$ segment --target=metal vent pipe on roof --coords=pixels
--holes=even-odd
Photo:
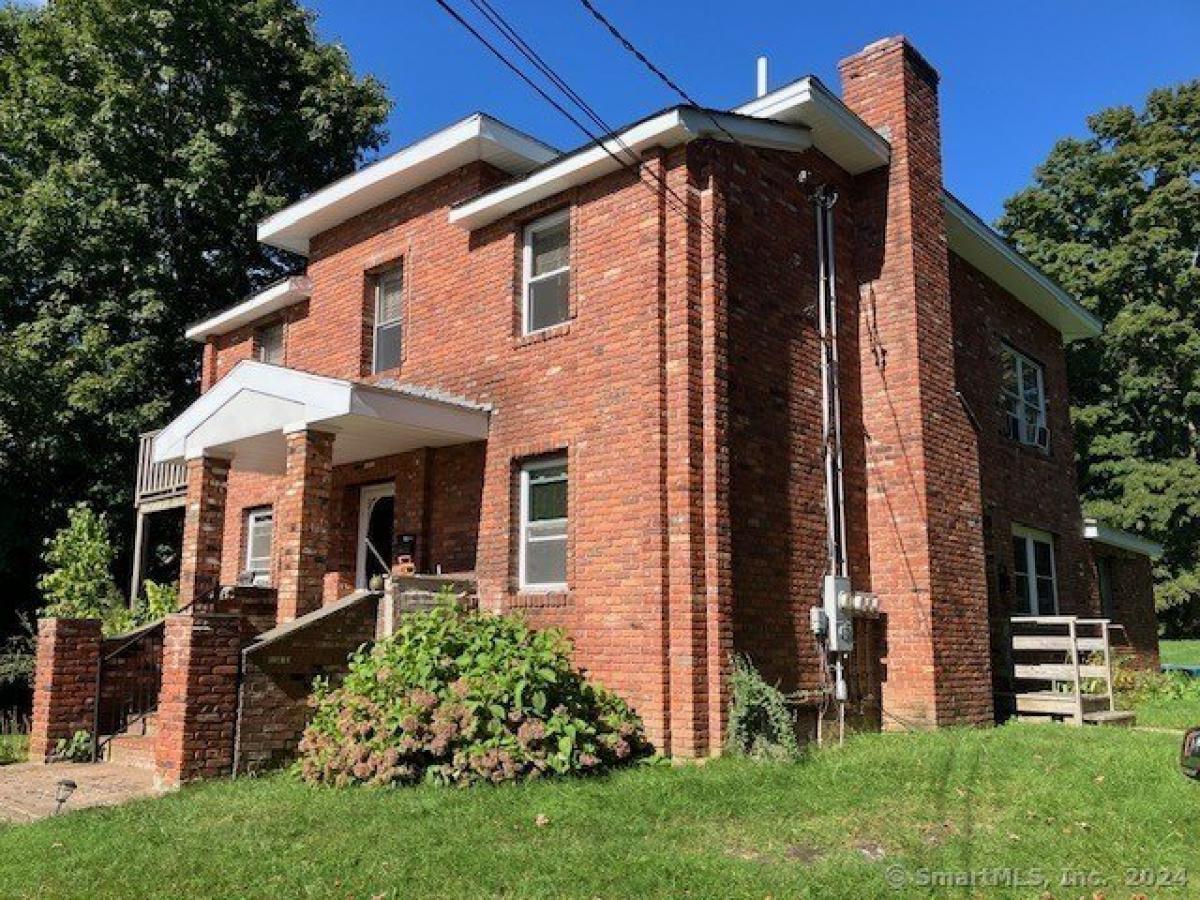
[[[764,97],[768,92],[768,60],[766,56],[759,56],[757,60],[757,97]]]

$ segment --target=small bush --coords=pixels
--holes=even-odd
[[[74,733],[70,739],[60,739],[56,744],[53,754],[54,760],[60,762],[90,762],[92,758],[92,738],[89,732],[80,729]]]
[[[443,784],[508,781],[557,774],[597,773],[633,760],[648,751],[640,722],[621,699],[588,681],[569,661],[569,644],[558,630],[534,631],[522,618],[464,611],[448,603],[430,611],[404,616],[395,635],[351,656],[349,674],[338,688],[318,681],[312,702],[316,711],[301,741],[298,773],[309,783],[395,785],[427,781]]]
[[[778,688],[767,683],[744,655],[734,655],[730,683],[731,698],[729,715],[728,750],[737,754],[762,758],[794,758],[800,755],[801,750],[796,731],[796,720],[787,703],[787,698]]]
[[[1194,699],[1200,709],[1200,679],[1181,672],[1162,672],[1135,668],[1129,665],[1127,659],[1118,658],[1114,663],[1113,688],[1124,703],[1133,706],[1161,701]]]

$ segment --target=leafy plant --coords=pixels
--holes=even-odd
[[[49,541],[43,558],[49,570],[38,582],[43,594],[42,616],[65,618],[99,618],[106,635],[118,634],[131,629],[136,623],[134,615],[127,607],[112,576],[112,568],[115,552],[110,539],[107,518],[84,504],[78,504],[69,511],[67,524]]]
[[[0,712],[0,766],[25,761],[28,753],[28,735],[30,724],[28,717],[13,712]]]
[[[148,580],[144,585],[146,600],[145,604],[139,609],[137,614],[138,624],[144,624],[164,617],[176,611],[179,607],[179,591],[177,583],[161,584]]]
[[[30,616],[19,612],[17,631],[6,638],[0,650],[0,688],[16,684],[29,684],[32,680],[36,655],[37,635],[36,629]],[[0,718],[0,726],[4,722]]]
[[[796,731],[796,719],[788,705],[786,697],[778,688],[767,683],[746,655],[734,654],[730,678],[731,703],[729,711],[728,748],[732,753],[762,758],[785,759],[799,757],[801,750]]]
[[[82,730],[77,730],[70,739],[60,739],[56,744],[53,756],[55,761],[64,762],[90,762],[92,758],[92,738],[89,732]]]
[[[1113,687],[1124,705],[1135,706],[1162,701],[1193,700],[1200,716],[1200,679],[1181,672],[1161,672],[1135,668],[1129,665],[1127,659],[1119,658],[1114,661]]]
[[[306,781],[344,786],[353,784],[394,785],[428,781],[443,784],[505,781],[551,775],[595,773],[632,761],[648,751],[640,721],[618,697],[588,681],[570,662],[568,640],[557,630],[534,631],[521,617],[471,612],[445,602],[434,609],[404,616],[393,636],[352,655],[348,676],[338,688],[319,680],[313,699],[315,714],[303,737],[298,772]]]

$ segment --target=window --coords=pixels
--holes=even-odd
[[[284,361],[284,347],[285,327],[282,321],[257,329],[255,336],[255,358],[261,362],[282,365]]]
[[[565,590],[567,578],[567,464],[565,454],[525,464],[521,469],[520,496],[520,588],[536,590]]]
[[[523,334],[531,334],[566,321],[569,317],[569,213],[565,211],[533,222],[525,229],[523,263]]]
[[[248,510],[246,517],[246,539],[245,568],[247,573],[252,576],[252,583],[263,587],[269,583],[271,563],[273,532],[273,511],[270,507]]]
[[[1057,595],[1052,535],[1048,533],[1020,526],[1013,526],[1013,547],[1014,569],[1017,595],[1021,612],[1033,615],[1053,615],[1057,613]]]
[[[401,360],[401,340],[403,273],[400,266],[376,276],[374,283],[374,307],[372,373],[378,373],[399,367]]]
[[[1046,424],[1046,415],[1043,371],[1041,366],[1006,346],[1002,351],[1002,400],[1006,414],[1006,433],[1012,438],[1022,443],[1047,449],[1049,436]]]

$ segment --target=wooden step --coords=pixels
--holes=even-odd
[[[1136,722],[1136,715],[1133,711],[1115,710],[1101,710],[1085,713],[1084,718],[1084,723],[1101,726],[1122,727],[1133,727]]]
[[[1075,694],[1050,691],[1022,692],[1015,695],[1017,712],[1050,715],[1075,715],[1078,706]],[[1083,711],[1085,715],[1090,712],[1108,710],[1109,702],[1106,696],[1083,694],[1082,699]]]
[[[1070,650],[1072,645],[1071,637],[1064,635],[1054,636],[1034,635],[1014,635],[1012,639],[1013,650]],[[1076,638],[1075,643],[1079,651],[1096,652],[1102,652],[1105,648],[1105,641],[1101,638],[1081,638]]]
[[[1038,664],[1014,664],[1014,676],[1019,679],[1057,681],[1073,681],[1075,676],[1075,667],[1071,664],[1055,664],[1042,663]],[[1081,664],[1078,668],[1078,673],[1081,678],[1101,679],[1108,680],[1108,670],[1104,665],[1085,665]]]

